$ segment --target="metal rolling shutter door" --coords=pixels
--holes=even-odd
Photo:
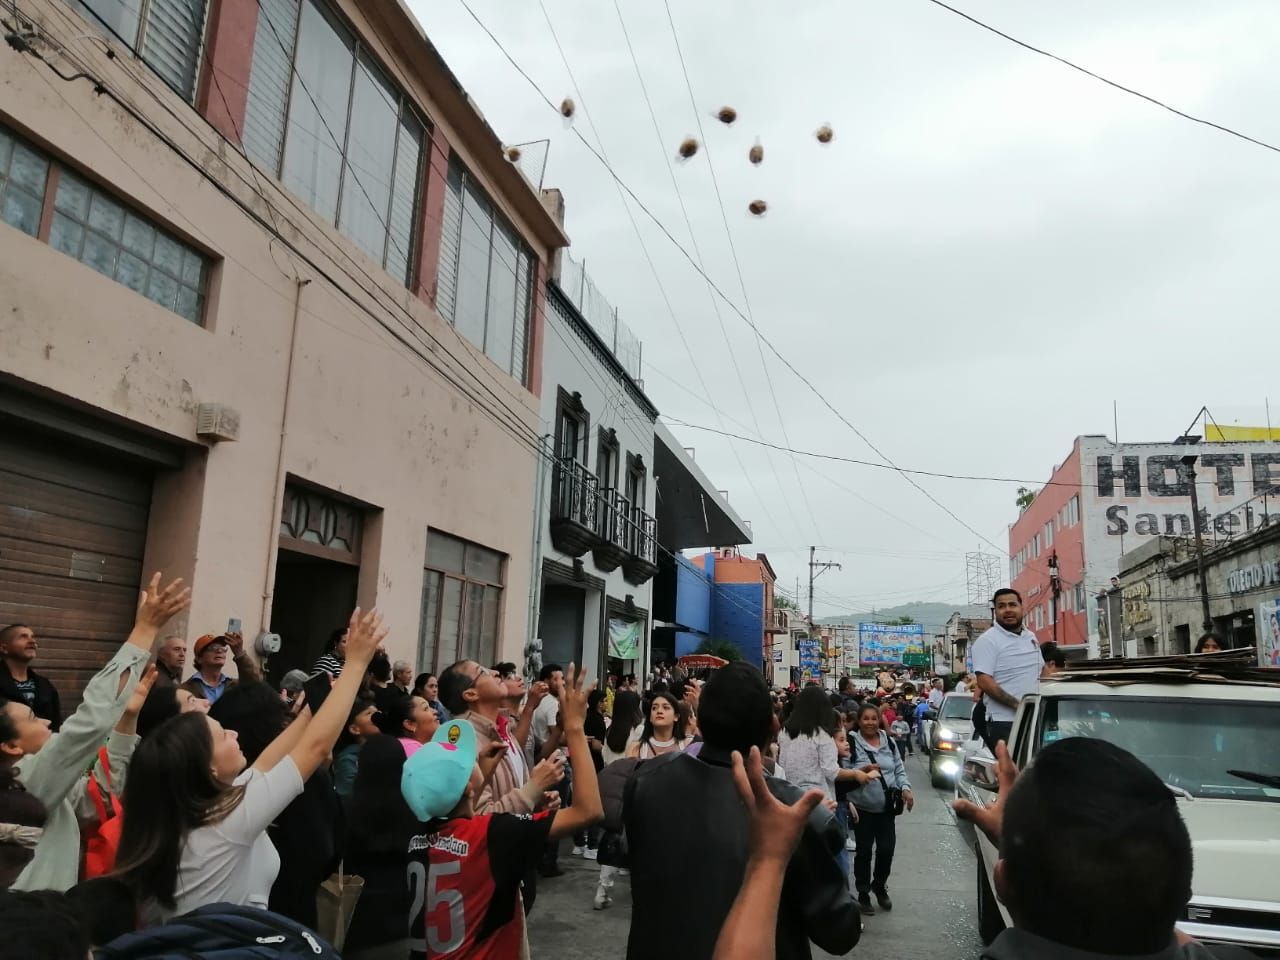
[[[139,584],[153,479],[151,470],[49,435],[13,430],[7,423],[0,433],[0,626],[20,621],[33,626],[40,644],[34,668],[55,683],[62,699],[64,718],[78,705],[84,685],[121,644],[132,626]]]

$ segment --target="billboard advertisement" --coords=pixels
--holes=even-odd
[[[924,664],[928,664],[928,650],[925,644],[923,624],[894,625],[871,623],[860,623],[858,628],[859,642],[859,662],[861,666],[899,665],[905,663],[908,655],[914,658],[924,657]]]
[[[806,639],[798,640],[797,647],[801,682],[816,681],[821,681],[821,647],[819,639]]]
[[[1257,637],[1257,654],[1259,666],[1267,667],[1280,667],[1280,597],[1259,604],[1259,614],[1256,621]]]

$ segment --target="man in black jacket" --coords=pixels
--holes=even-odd
[[[701,691],[698,721],[704,741],[697,757],[677,753],[641,763],[625,788],[623,815],[631,858],[633,909],[627,952],[628,960],[710,960],[722,924],[743,881],[748,849],[749,820],[732,777],[731,752],[747,754],[752,746],[764,748],[775,733],[768,687],[758,670],[742,662],[718,669]],[[822,805],[812,815],[788,867],[783,884],[777,927],[777,957],[781,960],[808,960],[811,940],[824,950],[841,956],[858,944],[862,918],[835,857],[845,844],[846,832]],[[768,786],[783,802],[794,803],[804,792],[784,781],[768,778]]]
[[[14,624],[0,631],[0,697],[24,703],[29,706],[38,718],[48,720],[52,731],[59,731],[62,719],[59,695],[53,683],[30,668],[39,648],[32,628],[22,624]]]

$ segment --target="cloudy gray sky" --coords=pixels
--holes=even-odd
[[[549,97],[578,99],[577,128],[595,144],[587,112],[615,169],[683,245],[694,249],[666,164],[701,116],[709,150],[674,169],[706,271],[792,363],[881,450],[903,467],[1045,480],[1079,433],[1112,433],[1112,401],[1118,401],[1121,440],[1172,440],[1204,403],[1220,422],[1261,423],[1268,389],[1280,422],[1280,337],[1276,330],[1276,223],[1280,221],[1280,155],[1186,121],[999,39],[925,0],[669,0],[698,110],[691,105],[663,0],[617,0],[662,132],[655,135],[613,0],[542,0],[578,84],[573,86],[537,0],[466,0]],[[505,142],[551,140],[545,184],[564,190],[574,255],[643,341],[646,389],[665,416],[807,449],[875,460],[875,454],[765,349],[764,360],[747,324],[722,304],[723,333],[704,281],[643,213],[636,222],[671,304],[668,310],[609,174],[508,63],[458,0],[409,0],[431,38]],[[744,517],[788,589],[805,576],[808,544],[844,566],[819,580],[820,615],[916,600],[964,601],[964,552],[991,548],[894,473],[789,456],[672,425]],[[956,6],[1018,37],[1193,113],[1278,144],[1280,4],[1262,0],[1027,3],[1023,0],[956,0]],[[1016,510],[1014,485],[923,479],[919,482],[984,537],[1003,548]],[[743,299],[707,160],[714,166],[747,288]],[[726,103],[741,117],[726,130],[711,115]],[[833,144],[820,148],[812,134],[825,121],[836,131]],[[754,198],[768,201],[768,216],[753,220],[745,206]],[[757,137],[767,153],[759,169],[746,161]]]

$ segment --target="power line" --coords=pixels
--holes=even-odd
[[[1004,549],[962,519],[906,473],[902,471],[854,424],[825,397],[810,380],[795,367],[759,330],[756,324],[732,302],[707,274],[699,268],[697,262],[689,252],[620,177],[604,156],[589,143],[579,130],[575,127],[571,130],[605,168],[614,180],[712,287],[717,294],[756,334],[775,357],[815,395],[823,405],[841,421],[891,468],[896,470],[917,490],[968,531],[997,550]],[[530,85],[549,108],[553,110],[559,109],[514,58],[492,31],[478,16],[466,0],[457,0],[513,67]]]
[[[703,391],[709,399],[711,392],[698,364],[684,331],[676,316],[674,307],[624,194],[625,185],[618,177],[613,176],[618,194],[672,323],[686,352]],[[572,128],[575,134],[608,170],[612,171],[601,136],[593,121],[584,93],[578,83],[543,0],[538,0],[551,35],[571,84],[578,97],[586,121],[599,146],[599,152],[591,145],[576,127]],[[731,445],[731,449],[746,480],[759,502],[762,514],[779,530],[784,529],[783,525],[779,524],[768,507],[768,502],[759,491],[737,448]],[[543,94],[543,98],[554,110],[554,105]],[[501,44],[493,38],[501,50]]]
[[[642,94],[646,104],[658,145],[682,214],[699,267],[705,271],[705,263],[694,232],[686,203],[675,174],[673,165],[638,60],[619,2],[613,0],[613,4]],[[763,434],[751,397],[751,392],[744,378],[726,328],[719,303],[708,284],[706,289],[733,367],[757,433]],[[800,525],[772,458],[765,458],[776,482],[784,504],[796,529]],[[810,519],[814,526],[814,536],[820,536],[821,528],[810,506]]]
[[[859,491],[834,479],[827,474],[811,466],[810,472],[892,520],[960,553],[954,546],[943,539],[934,531],[919,526],[887,509],[866,497]],[[746,430],[751,430],[750,426],[728,414],[718,410],[716,406],[686,387],[684,384],[650,363],[648,370],[671,383],[683,392],[721,414],[723,418]],[[669,423],[682,423],[676,418],[665,413],[662,418]],[[756,439],[764,440],[762,436],[757,432]]]
[[[1104,84],[1148,102],[1181,118],[1206,126],[1274,152],[1280,153],[1280,147],[1255,138],[1215,122],[1189,114],[1158,99],[1109,79],[1062,57],[1023,41],[940,0],[928,0],[933,4],[950,12],[991,33],[1030,51],[1049,58]]]
[[[70,61],[82,69],[83,75],[95,84],[95,91],[110,98],[188,165],[203,179],[229,200],[270,236],[279,240],[339,293],[382,329],[419,358],[430,369],[452,386],[481,412],[515,439],[531,447],[535,446],[528,436],[535,436],[518,416],[490,391],[501,410],[512,419],[505,419],[478,397],[451,372],[409,342],[347,288],[335,280],[329,273],[219,181],[140,111],[138,107],[90,74],[84,65],[74,59],[63,41],[50,36],[51,40]],[[79,112],[44,74],[36,72],[49,86],[121,162],[146,182],[152,182],[98,132],[96,126]],[[125,67],[125,74],[145,89],[189,133],[203,144],[204,140],[152,91]],[[161,199],[186,222],[197,235],[204,237],[207,245],[212,249],[218,246],[168,198],[151,184],[152,188]],[[458,369],[476,379],[481,387],[488,389],[468,366],[451,353],[446,346],[433,337],[433,342],[458,365]],[[235,262],[277,295],[282,296],[250,267],[230,253],[222,253],[226,258]],[[357,289],[378,303],[377,295],[365,287],[340,264],[335,264]],[[303,307],[302,312],[328,324],[328,320]],[[253,187],[237,170],[235,175],[247,186]],[[412,323],[404,325],[413,331],[417,326],[406,310]],[[43,57],[33,51],[33,55],[47,64]],[[365,272],[366,277],[376,285],[376,281]],[[233,170],[229,163],[226,169]]]
[[[238,207],[266,233],[281,240],[334,288],[345,295],[355,305],[378,322],[379,326],[392,336],[415,356],[442,377],[448,379],[446,372],[433,363],[412,344],[404,340],[313,262],[300,250],[295,247],[203,169],[172,140],[143,115],[138,108],[108,88],[104,82],[91,75],[88,70],[83,70],[84,64],[76,63],[82,69],[86,78],[93,82],[97,91],[109,97],[174,153],[178,156]],[[119,160],[141,177],[141,173],[124,157],[119,154],[114,148],[47,77],[37,70],[36,75],[42,78],[54,93],[81,119]],[[540,442],[531,442],[529,438],[512,433],[513,438],[526,444],[532,453],[554,465],[556,459],[545,450]],[[493,415],[457,381],[448,381],[478,407]],[[748,613],[760,612],[755,608],[744,604],[728,593],[724,598]],[[652,541],[655,550],[677,560],[678,555],[658,542],[655,537]],[[273,287],[263,281],[246,265],[228,255],[235,262],[257,279],[268,289],[274,291]],[[64,44],[60,41],[55,41],[66,57],[75,62]],[[198,234],[204,235],[202,231],[184,215],[183,217]],[[156,190],[157,195],[176,210],[175,204]],[[303,307],[303,312],[315,317],[322,322],[328,322]],[[497,424],[511,432],[509,425],[495,420]],[[35,57],[48,65],[42,56],[32,51]],[[194,132],[183,123],[184,128],[194,136]],[[129,74],[137,83],[137,78]],[[362,292],[369,292],[361,287]]]
[[[754,316],[741,264],[728,220],[723,198],[714,165],[714,160],[709,142],[706,136],[702,118],[692,86],[687,66],[670,6],[669,0],[664,0],[664,6],[692,110],[696,121],[703,150],[706,154],[708,169],[711,175],[714,190],[730,252],[735,268],[744,304],[748,316],[754,322]],[[791,443],[773,382],[770,367],[765,359],[759,333],[757,331],[754,339],[760,363],[781,430],[784,444],[789,447]],[[796,455],[790,455],[789,459],[792,465],[798,486],[815,529],[820,536],[821,529],[800,472]],[[754,420],[755,414],[748,397],[748,405]],[[757,434],[764,435],[757,422]],[[718,306],[716,310],[717,319],[721,320]],[[700,253],[698,266],[702,266]],[[618,0],[614,0],[615,7],[618,7]],[[647,103],[649,98],[646,91],[645,97]],[[735,371],[738,365],[734,358]],[[692,240],[692,228],[690,224],[690,234]],[[639,67],[637,62],[636,69],[639,75]],[[698,252],[695,240],[695,254]],[[657,124],[655,116],[654,122],[656,130]],[[732,346],[729,353],[733,357]],[[632,57],[634,63],[635,57],[633,50]],[[711,295],[710,285],[707,292]],[[621,20],[621,12],[619,7],[619,17]],[[682,199],[681,206],[683,211],[684,207]],[[724,337],[728,342],[727,332]],[[628,47],[631,41],[628,36]],[[652,115],[652,104],[649,109]],[[668,167],[671,161],[668,156]],[[723,320],[721,326],[723,333]],[[712,295],[713,305],[715,300]]]

